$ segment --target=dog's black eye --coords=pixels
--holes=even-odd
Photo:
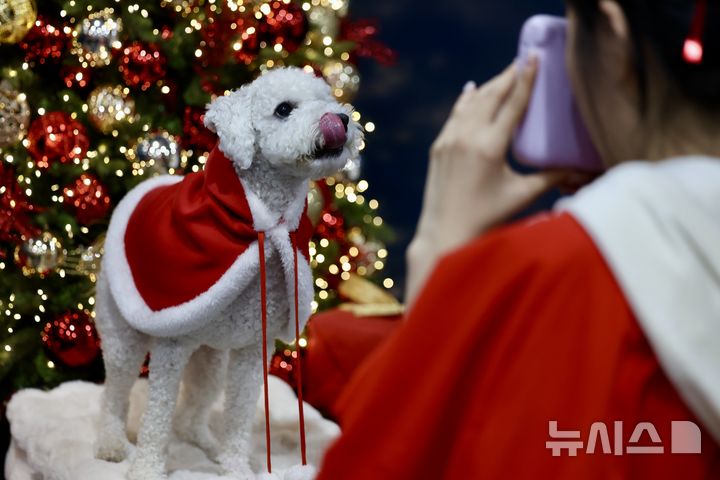
[[[295,106],[288,102],[281,102],[276,108],[274,113],[276,117],[283,118],[288,118],[291,113],[294,110]]]

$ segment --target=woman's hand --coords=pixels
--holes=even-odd
[[[407,254],[408,268],[406,302],[409,306],[438,258],[449,251],[464,244],[528,205],[546,190],[561,183],[577,183],[587,179],[586,175],[565,171],[545,171],[526,175],[515,172],[506,162],[506,155],[514,130],[524,114],[531,92],[538,61],[531,59],[521,70],[514,62],[502,73],[479,88],[469,85],[458,99],[448,120],[431,148],[429,171],[426,183],[422,212],[416,233]]]

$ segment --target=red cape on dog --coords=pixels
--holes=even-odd
[[[118,206],[109,227],[103,269],[111,291],[123,315],[134,328],[155,336],[178,335],[202,326],[198,319],[227,306],[258,273],[258,232],[265,231],[275,239],[268,253],[292,257],[289,234],[295,232],[299,253],[299,276],[310,278],[308,243],[314,229],[306,214],[307,205],[304,190],[297,193],[295,202],[283,213],[270,212],[253,192],[246,190],[231,161],[217,147],[211,152],[203,172],[191,173],[184,177],[161,176],[144,182],[130,192]],[[300,298],[301,319],[306,319],[312,294],[301,285]],[[289,294],[293,288],[293,272],[285,271]],[[278,241],[286,245],[278,250]]]
[[[208,290],[218,280],[257,237],[250,208],[242,185],[230,161],[216,147],[209,156],[204,172],[193,173],[185,176],[182,182],[156,188],[145,195],[135,209],[128,223],[125,235],[126,255],[138,290],[149,307],[155,311],[187,302]],[[309,258],[308,245],[313,229],[304,208],[298,231],[298,244],[305,259]]]

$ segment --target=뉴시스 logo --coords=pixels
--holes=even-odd
[[[629,439],[628,445],[623,446],[623,431],[624,425],[622,421],[613,422],[612,436],[613,440],[611,445],[610,432],[607,425],[602,422],[595,422],[590,426],[586,447],[582,440],[580,430],[558,430],[558,421],[549,421],[548,427],[551,440],[546,441],[546,448],[552,451],[552,456],[562,456],[565,450],[568,456],[577,456],[579,451],[588,454],[611,454],[615,455],[634,454],[663,454],[667,445],[671,454],[701,454],[701,433],[699,427],[691,421],[672,421],[669,445],[663,441],[654,425],[649,422],[640,422],[635,426]],[[650,439],[652,445],[637,445],[644,436]]]

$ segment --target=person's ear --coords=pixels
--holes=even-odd
[[[252,122],[252,91],[249,84],[227,95],[217,98],[209,104],[204,120],[205,126],[212,131],[217,133],[219,138],[219,148],[226,156],[242,169],[246,169],[251,166],[255,152],[255,134]]]
[[[629,26],[624,11],[617,1],[613,0],[601,0],[599,3],[599,9],[601,14],[604,18],[607,25],[612,33],[618,40],[628,42],[631,40]]]
[[[637,53],[633,44],[634,41],[626,15],[620,4],[615,0],[600,0],[599,4],[600,20],[598,24],[598,32],[601,52],[597,52],[603,57],[603,75],[610,77],[613,82],[624,85],[632,84],[636,79],[636,71]]]

